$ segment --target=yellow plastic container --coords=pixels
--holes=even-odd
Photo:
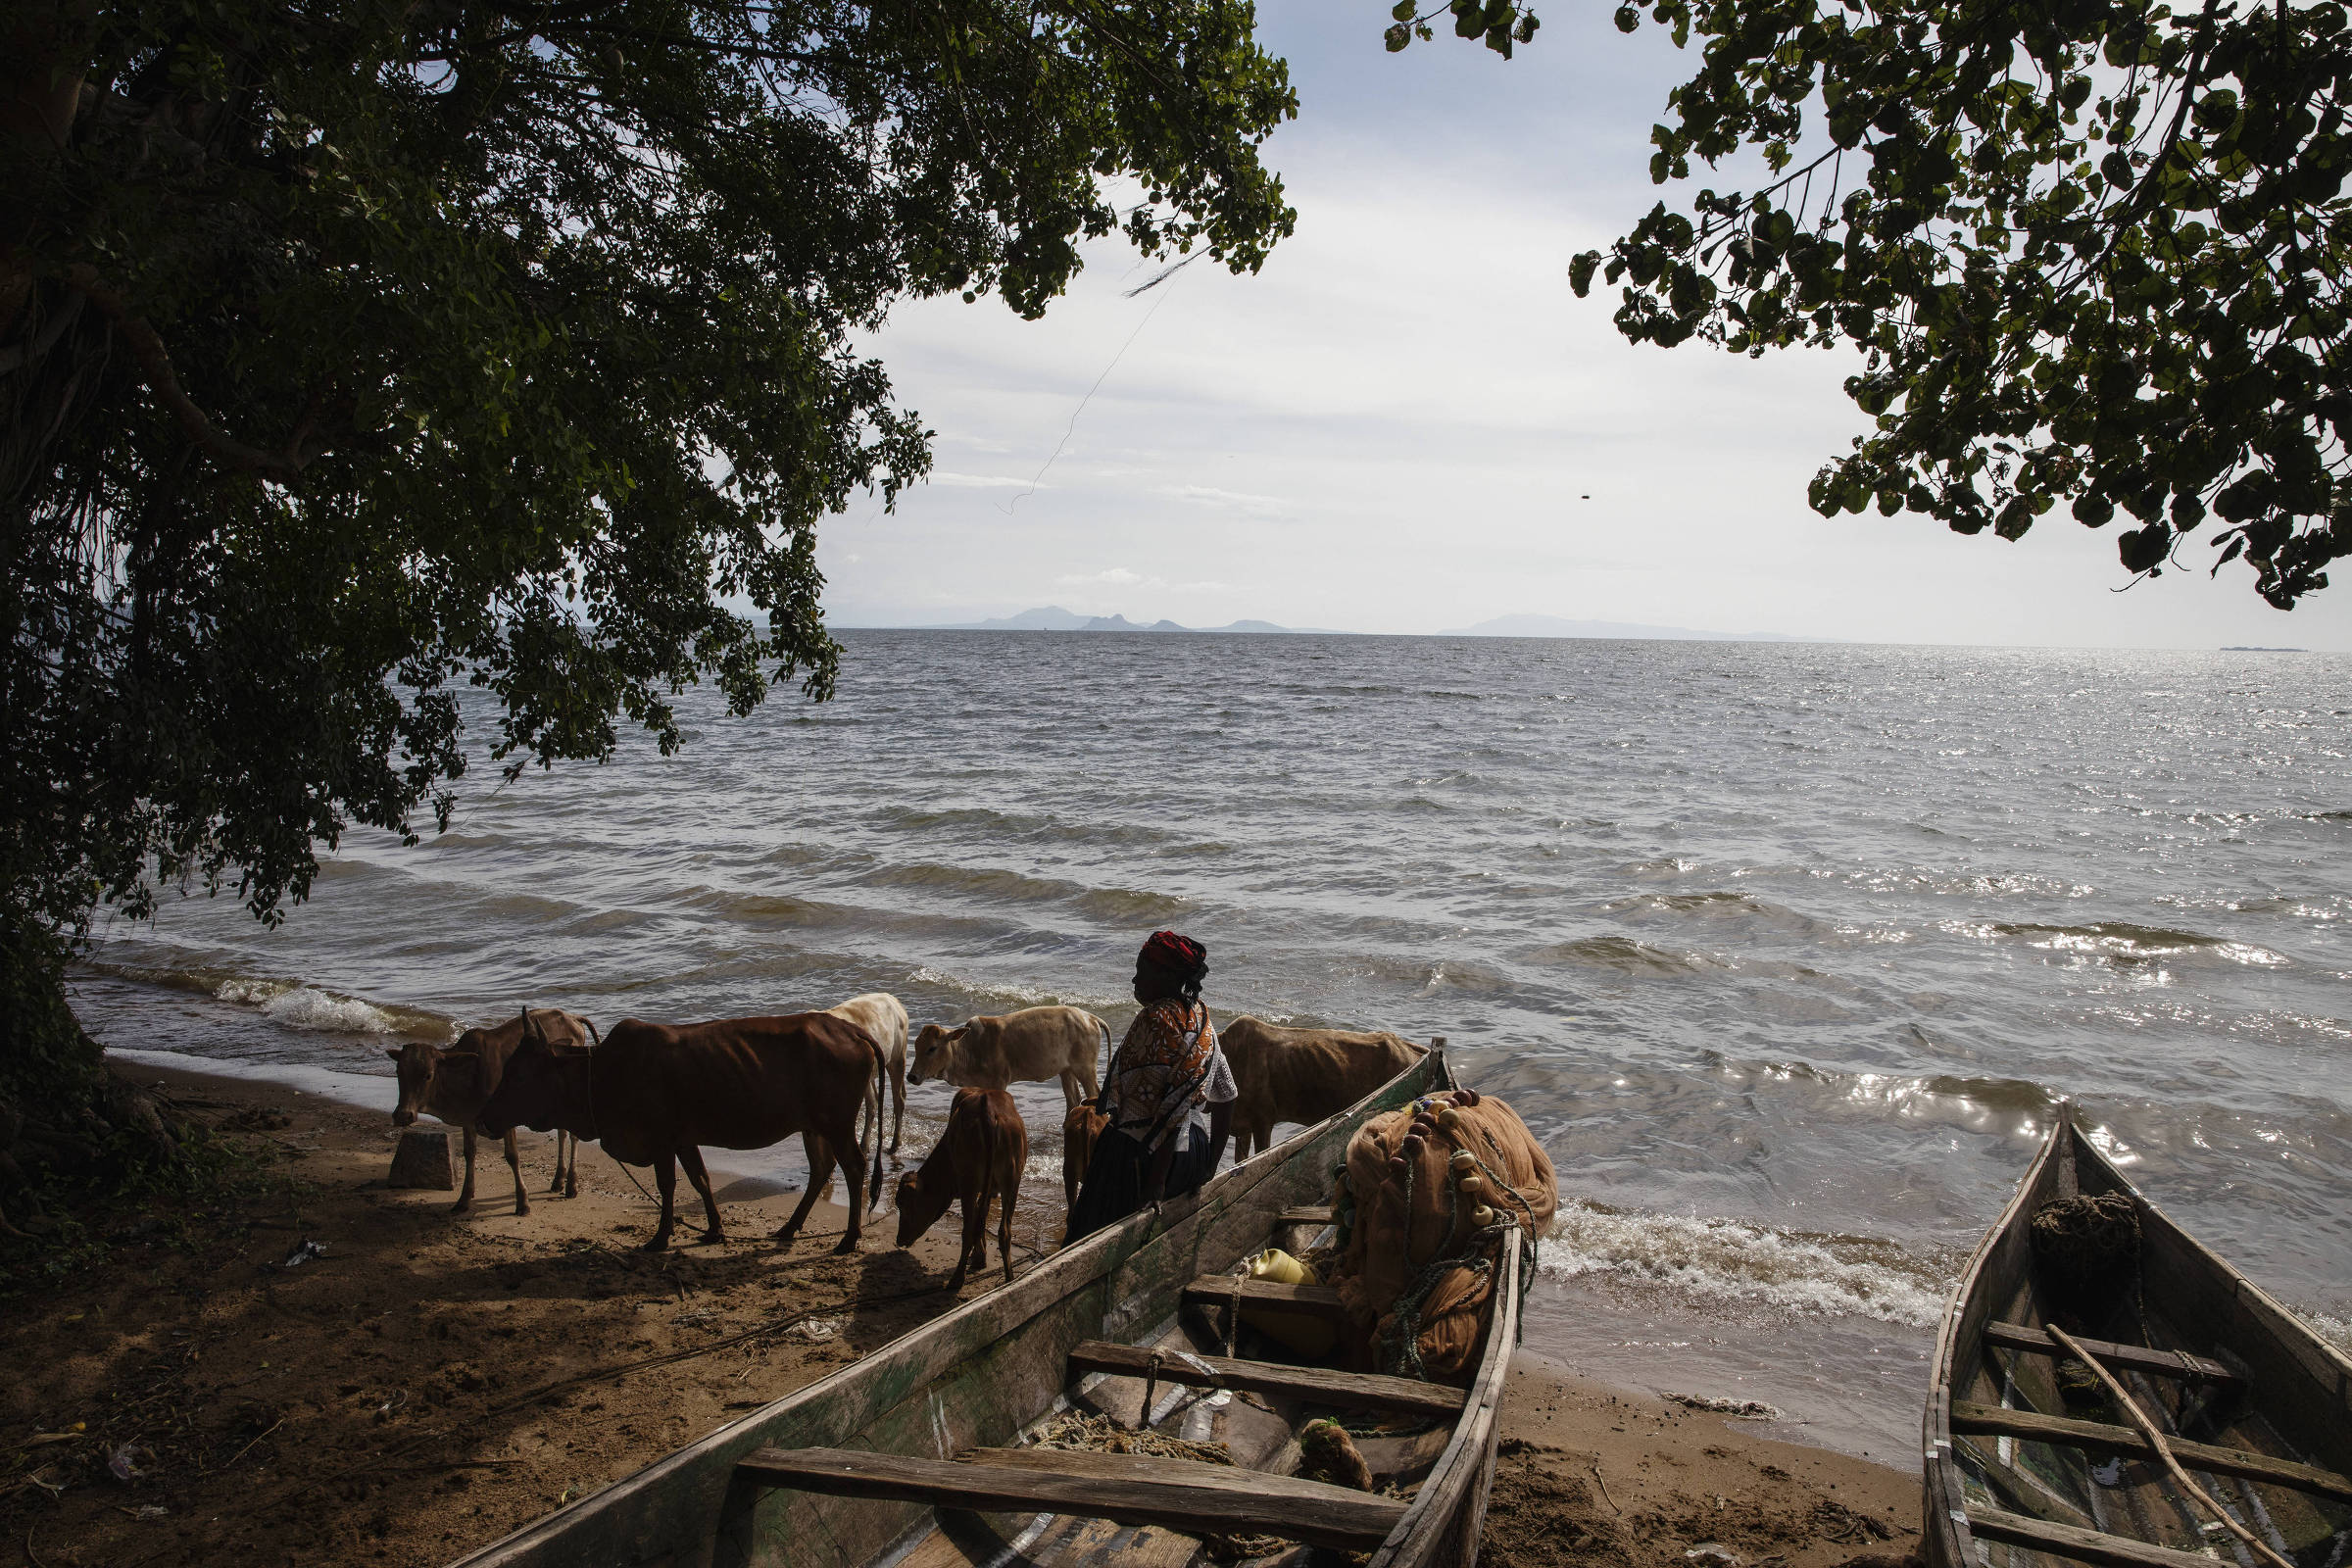
[[[1313,1269],[1283,1250],[1269,1248],[1250,1260],[1249,1266],[1251,1279],[1291,1285],[1314,1285],[1320,1282]]]
[[[1254,1303],[1242,1308],[1241,1320],[1309,1360],[1329,1355],[1337,1340],[1331,1324],[1322,1318],[1269,1303]],[[1317,1272],[1281,1249],[1269,1249],[1248,1260],[1250,1276],[1254,1280],[1287,1285],[1319,1285]]]

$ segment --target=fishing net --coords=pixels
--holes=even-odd
[[[2049,1200],[2038,1207],[2031,1220],[2031,1245],[2043,1281],[2051,1288],[2052,1307],[2091,1325],[2103,1320],[2136,1281],[2141,1238],[2138,1212],[2130,1196],[2119,1193],[2101,1193]]]
[[[1068,1410],[1047,1423],[1032,1446],[1043,1448],[1132,1454],[1191,1460],[1230,1466],[1235,1463],[1226,1443],[1189,1440],[1152,1430],[1132,1431],[1104,1415]]]
[[[1226,1443],[1189,1440],[1150,1430],[1131,1431],[1104,1415],[1069,1410],[1053,1419],[1042,1430],[1032,1446],[1043,1448],[1146,1455],[1232,1466],[1236,1463]],[[1233,1562],[1271,1555],[1294,1544],[1287,1539],[1265,1535],[1210,1536],[1201,1539],[1208,1555],[1218,1562]]]
[[[1510,1238],[1531,1250],[1557,1210],[1556,1175],[1541,1146],[1506,1102],[1458,1090],[1369,1120],[1350,1141],[1335,1202],[1347,1237],[1331,1274],[1356,1334],[1355,1360],[1392,1372],[1443,1381],[1466,1377],[1490,1320],[1499,1248]]]

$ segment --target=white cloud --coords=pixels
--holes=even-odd
[[[1033,484],[1032,479],[1013,476],[969,474],[948,471],[933,471],[928,477],[928,482],[934,485],[955,488],[988,489],[993,488],[1029,489]],[[1040,489],[1053,488],[1045,483],[1036,483],[1034,487]]]
[[[1194,504],[1257,515],[1280,515],[1295,510],[1292,502],[1279,497],[1236,492],[1208,486],[1188,484],[1158,487],[1157,493]]]

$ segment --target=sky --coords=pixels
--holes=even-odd
[[[1855,362],[1845,354],[1794,349],[1752,360],[1692,342],[1671,350],[1626,344],[1610,325],[1615,290],[1577,300],[1566,279],[1570,258],[1622,234],[1662,195],[1647,179],[1648,129],[1690,64],[1652,26],[1621,36],[1604,7],[1545,8],[1543,31],[1511,61],[1446,35],[1392,56],[1381,45],[1385,9],[1320,0],[1262,0],[1260,40],[1289,61],[1301,112],[1265,144],[1299,220],[1258,274],[1235,277],[1205,260],[1136,299],[1125,296],[1159,269],[1110,242],[1040,322],[1023,322],[995,298],[909,305],[868,345],[935,435],[935,472],[891,512],[862,499],[819,532],[829,619],[837,626],[943,624],[1045,606],[1204,627],[1247,618],[1349,631],[1425,634],[1516,613],[1875,642],[2203,648],[2249,643],[2352,652],[2352,577],[2288,614],[2261,604],[2244,567],[2172,572],[2125,591],[2111,527],[2093,533],[2055,511],[2019,543],[1959,536],[1919,515],[1818,517],[1804,502],[1808,479],[1867,424],[1840,390]]]

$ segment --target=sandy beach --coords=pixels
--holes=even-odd
[[[525,1135],[531,1213],[517,1217],[505,1162],[486,1148],[471,1213],[451,1215],[452,1193],[387,1188],[392,1137],[387,1115],[277,1085],[139,1066],[136,1081],[162,1087],[195,1119],[258,1140],[279,1157],[270,1196],[229,1212],[191,1214],[158,1201],[99,1218],[106,1259],[8,1303],[0,1351],[13,1372],[0,1395],[0,1446],[11,1454],[0,1524],[33,1568],[192,1563],[439,1565],[454,1560],[946,1311],[953,1233],[945,1223],[909,1252],[895,1249],[889,1215],[853,1255],[831,1255],[846,1215],[827,1202],[790,1252],[768,1240],[799,1196],[741,1180],[719,1191],[730,1240],[642,1254],[654,1205],[601,1151],[584,1152],[577,1198],[547,1197],[553,1140]],[[1608,1385],[1603,1368],[1564,1368],[1523,1353],[1514,1367],[1485,1554],[1497,1567],[1572,1563],[1815,1568],[1905,1553],[1917,1539],[1917,1475],[1830,1451],[1761,1439],[1741,1422]],[[1039,1247],[1060,1218],[1032,1204],[1015,1229]]]

